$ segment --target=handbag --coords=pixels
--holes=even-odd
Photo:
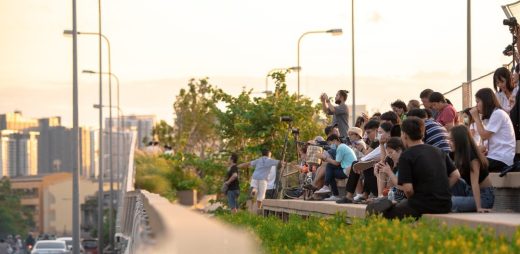
[[[225,194],[227,194],[228,189],[228,185],[224,182],[221,188],[221,192]]]

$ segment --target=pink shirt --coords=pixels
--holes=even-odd
[[[451,123],[456,124],[458,123],[458,114],[454,107],[452,105],[448,104],[438,113],[438,114],[435,120],[437,122],[444,126],[447,124]]]

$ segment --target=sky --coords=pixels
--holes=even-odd
[[[296,66],[298,37],[308,31],[343,28],[343,35],[309,34],[301,40],[301,94],[317,101],[322,91],[333,96],[338,89],[352,90],[351,17],[351,1],[329,0],[217,0],[111,0],[102,2],[102,33],[111,40],[112,71],[121,81],[120,88],[121,108],[125,114],[155,114],[158,118],[171,122],[173,118],[173,102],[180,89],[186,86],[190,78],[209,78],[210,82],[232,94],[238,94],[243,88],[264,91],[266,73],[273,68]],[[427,87],[444,93],[466,81],[466,1],[460,0],[365,0],[355,2],[355,50],[356,104],[366,104],[369,112],[389,110],[391,101],[418,99],[418,94]],[[46,0],[1,0],[0,5],[0,113],[20,110],[28,117],[62,116],[64,124],[70,126],[72,121],[72,37],[63,36],[63,30],[72,28],[72,1]],[[476,77],[494,70],[509,61],[501,52],[511,40],[511,35],[502,22],[505,17],[500,6],[512,1],[474,0],[472,4],[472,76]],[[80,124],[96,127],[99,113],[91,106],[98,103],[98,76],[79,74]],[[98,70],[98,42],[96,36],[80,35],[78,43],[78,69]],[[98,32],[98,1],[78,1],[78,32]],[[448,95],[459,111],[461,106],[461,90]],[[290,92],[296,92],[296,73],[291,73],[287,81]],[[474,92],[479,88],[492,86],[491,79],[487,78],[475,83]],[[104,103],[108,105],[108,81],[104,79]],[[106,47],[104,46],[103,71],[107,71]]]

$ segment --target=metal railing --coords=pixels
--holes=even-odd
[[[170,254],[185,253],[258,253],[259,248],[250,233],[230,227],[208,217],[197,213],[185,207],[172,203],[165,198],[147,191],[134,189],[135,175],[134,157],[137,135],[133,132],[128,168],[122,185],[116,219],[115,241],[116,253],[132,254],[143,253],[166,253]]]

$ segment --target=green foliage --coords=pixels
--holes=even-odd
[[[232,224],[245,227],[254,232],[259,238],[267,253],[405,253],[520,253],[520,228],[511,241],[502,237],[497,238],[492,230],[480,228],[476,230],[463,227],[448,228],[446,224],[424,218],[416,222],[412,220],[389,220],[379,217],[373,217],[366,219],[353,219],[350,225],[346,223],[347,219],[343,214],[327,218],[310,217],[306,220],[298,216],[293,216],[286,222],[274,217],[262,217],[243,212],[233,215],[222,211],[217,216],[221,219]]]
[[[176,191],[195,189],[202,193],[213,194],[218,192],[224,176],[226,169],[221,163],[216,162],[212,159],[202,159],[194,155],[184,155],[179,153],[173,156],[158,156],[137,155],[135,159],[136,171],[136,177],[135,184],[136,188],[145,189],[151,192],[159,194],[171,200],[175,199]]]
[[[313,107],[311,99],[289,94],[286,87],[285,77],[288,71],[272,73],[270,76],[275,80],[276,88],[274,93],[263,98],[255,97],[251,98],[251,91],[244,91],[237,97],[233,97],[220,91],[216,91],[216,97],[220,103],[224,103],[226,107],[222,110],[215,108],[217,119],[217,126],[221,138],[225,141],[223,145],[223,149],[229,151],[241,151],[242,159],[246,161],[258,156],[260,149],[264,147],[270,149],[275,157],[280,157],[282,153],[284,139],[288,132],[288,123],[279,121],[281,116],[291,116],[293,119],[292,126],[300,130],[300,140],[309,140],[322,133],[324,125],[319,119],[319,106]],[[296,155],[292,135],[289,134],[290,143],[289,152],[289,160],[294,160]]]
[[[18,234],[23,235],[27,234],[32,227],[34,227],[34,224],[31,212],[27,209],[21,205],[20,196],[12,190],[10,182],[8,178],[2,178],[0,181],[0,238],[5,236],[9,234]]]

